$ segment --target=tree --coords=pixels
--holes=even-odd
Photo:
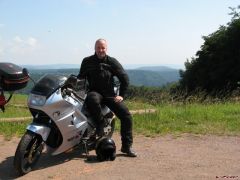
[[[228,93],[236,89],[240,80],[240,11],[239,13],[240,7],[239,5],[238,8],[230,8],[232,12],[229,14],[233,16],[231,20],[226,26],[220,26],[218,30],[211,34],[203,37],[204,43],[199,51],[197,51],[195,58],[191,58],[191,61],[187,60],[185,63],[185,71],[180,71],[180,89],[185,90],[189,93],[193,92],[199,89],[215,95],[219,93],[219,92],[224,93],[222,92]]]

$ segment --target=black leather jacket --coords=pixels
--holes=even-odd
[[[129,79],[127,74],[124,70],[120,63],[114,58],[107,55],[104,59],[99,59],[95,53],[94,55],[84,58],[81,65],[79,75],[78,73],[78,78],[87,78],[87,80],[89,84],[89,90],[91,91],[95,91],[101,94],[106,97],[111,97],[115,96],[114,89],[114,76],[116,76],[120,82],[120,90],[119,95],[123,97],[125,96],[126,91],[129,84]]]

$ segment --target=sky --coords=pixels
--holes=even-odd
[[[149,65],[168,65],[178,67],[183,67],[186,60],[194,56],[204,42],[201,36],[206,36],[216,31],[222,25],[226,25],[231,19],[229,7],[236,7],[240,4],[239,0],[127,0],[20,0],[0,0],[0,62],[10,62],[20,65],[24,64],[33,65],[58,64],[81,64],[82,59],[87,56],[94,54],[94,43],[99,38],[103,38],[107,40],[108,44],[108,55],[114,57],[124,65],[132,65],[136,64]]]

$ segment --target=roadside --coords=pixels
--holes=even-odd
[[[32,119],[32,116],[27,116],[29,117],[21,117],[5,118],[0,118],[0,122],[22,122]],[[152,113],[156,112],[156,109],[142,109],[138,110],[130,110],[131,114],[141,114],[148,113]]]
[[[140,135],[137,135],[134,140],[134,148],[138,153],[138,158],[129,158],[122,155],[119,150],[121,145],[119,134],[115,133],[113,137],[117,145],[117,157],[115,161],[101,162],[97,162],[94,150],[90,154],[91,160],[87,162],[85,155],[80,155],[77,150],[56,156],[43,155],[36,167],[33,171],[18,179],[96,179],[100,180],[111,179],[123,180],[148,179],[156,180],[167,179],[175,179],[179,180],[194,179],[221,179],[234,177],[234,180],[240,180],[240,136],[234,136],[197,135],[185,134],[178,137],[169,135],[151,138]],[[10,141],[6,141],[0,135],[0,179],[11,179],[16,178],[13,168],[13,157],[20,138],[14,138]]]

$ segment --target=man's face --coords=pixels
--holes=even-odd
[[[95,49],[96,55],[97,55],[99,59],[103,59],[106,55],[107,50],[107,46],[106,41],[97,41],[95,45]]]

